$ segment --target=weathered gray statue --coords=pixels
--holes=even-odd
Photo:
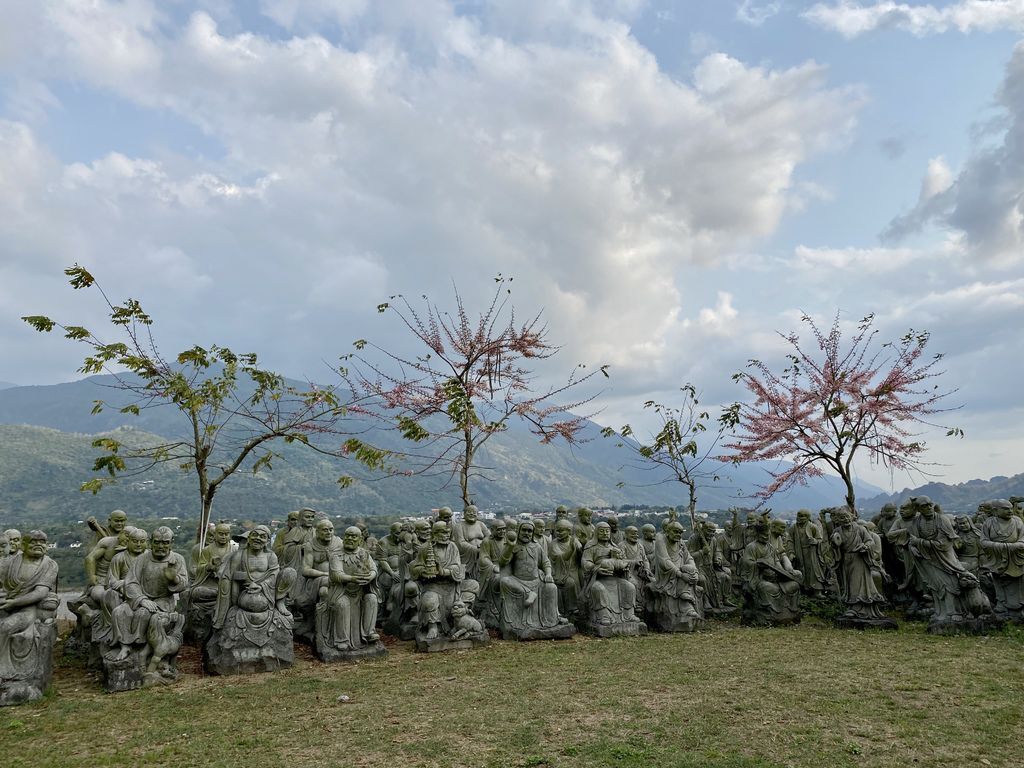
[[[114,510],[110,515],[106,526],[94,525],[93,530],[98,534],[105,534],[86,553],[84,564],[86,584],[81,596],[69,601],[68,607],[78,618],[73,634],[64,643],[64,655],[86,655],[91,667],[98,668],[102,662],[96,654],[97,646],[93,643],[91,634],[93,626],[100,618],[109,567],[116,554],[126,549],[128,535],[127,516],[122,510]]]
[[[940,634],[964,632],[985,632],[997,623],[992,616],[988,599],[981,590],[979,579],[960,562],[955,553],[955,544],[958,539],[951,518],[940,513],[927,496],[912,497],[907,503],[916,514],[907,526],[908,546],[932,600],[933,613],[929,623],[929,632]]]
[[[533,540],[534,527],[531,521],[522,521],[512,542],[507,540],[499,558],[502,574],[500,578],[501,602],[501,631],[504,639],[532,640],[541,639],[565,639],[575,634],[575,627],[558,613],[558,592],[553,580],[550,560],[542,547]]]
[[[325,661],[350,660],[385,655],[386,651],[375,628],[378,610],[378,600],[375,583],[378,574],[376,564],[368,551],[362,545],[364,539],[361,530],[355,526],[347,527],[340,549],[330,549],[326,580],[321,588],[319,601],[316,606],[315,645],[318,656]]]
[[[836,559],[836,568],[840,598],[845,608],[837,624],[844,627],[897,629],[896,622],[884,616],[881,610],[886,601],[884,596],[876,587],[873,572],[881,567],[880,559],[881,555],[864,527],[856,524],[848,508],[840,506],[832,514],[833,530],[831,541]]]
[[[755,538],[744,549],[740,564],[740,575],[744,594],[743,622],[750,624],[782,624],[799,622],[801,618],[799,605],[801,573],[793,567],[787,556],[769,543],[770,525],[764,518],[753,518],[750,524]]]
[[[640,539],[640,530],[635,526],[628,526],[624,532],[624,539],[621,546],[624,556],[630,564],[627,576],[636,589],[636,614],[641,617],[645,615],[648,587],[654,577],[652,564]],[[554,566],[554,557],[552,561]]]
[[[797,512],[796,521],[790,532],[790,548],[792,565],[803,574],[801,585],[805,593],[815,597],[821,596],[827,588],[828,578],[823,553],[824,535],[820,527],[812,518],[809,510],[804,509]]]
[[[110,652],[112,647],[116,653],[120,644],[115,638],[114,612],[125,600],[124,588],[126,579],[135,559],[147,549],[149,544],[149,535],[145,530],[128,526],[125,530],[126,540],[126,548],[116,553],[109,565],[106,578],[105,590],[102,595],[100,610],[93,613],[92,618],[91,634],[95,655],[91,654],[90,664],[98,668],[103,667],[103,655]]]
[[[0,707],[38,700],[49,686],[52,675],[52,656],[56,635],[55,614],[58,606],[57,585],[58,565],[47,555],[47,537],[42,531],[32,530],[20,543],[21,549],[0,560]]]
[[[293,634],[297,638],[309,643],[314,642],[316,615],[319,601],[328,585],[330,560],[334,553],[342,549],[342,540],[335,535],[334,524],[327,518],[318,520],[315,524],[313,537],[302,546],[302,566],[296,586],[290,591],[292,602],[290,607],[294,620]]]
[[[111,692],[170,682],[177,678],[176,655],[181,645],[185,617],[176,611],[177,595],[188,587],[187,565],[183,556],[172,551],[173,533],[169,527],[161,526],[155,530],[150,538],[150,549],[135,556],[123,581],[123,601],[111,612],[112,640],[110,647],[103,655],[104,678],[106,689]]]
[[[574,534],[581,544],[585,546],[594,536],[595,527],[592,521],[592,511],[588,508],[582,507],[577,510],[577,522],[574,528]]]
[[[691,536],[687,545],[697,567],[700,578],[699,583],[703,591],[703,614],[722,615],[733,611],[737,608],[732,601],[731,574],[726,555],[722,550],[720,540],[716,538],[716,527],[710,522],[697,522],[695,531]]]
[[[213,529],[212,539],[198,555],[195,561],[192,584],[182,596],[185,604],[181,607],[186,616],[185,639],[201,645],[207,641],[212,631],[212,623],[219,586],[219,573],[221,567],[238,547],[231,537],[231,527],[229,523],[219,521]]]
[[[453,525],[452,539],[457,546],[465,569],[466,578],[480,580],[480,573],[478,561],[479,549],[482,543],[489,534],[488,528],[478,518],[479,511],[475,505],[466,505],[462,519]]]
[[[896,569],[889,572],[891,580],[894,584],[890,592],[893,605],[902,610],[908,618],[929,618],[931,614],[931,600],[925,593],[926,587],[922,572],[910,547],[910,526],[917,515],[917,509],[908,501],[899,507],[899,517],[891,524],[885,537],[893,547],[896,561]]]
[[[1007,500],[998,500],[990,503],[992,515],[984,521],[980,543],[984,554],[983,569],[991,575],[996,600],[995,612],[998,617],[1015,621],[1024,621],[1024,521],[1013,515],[1012,504]]]
[[[233,553],[222,567],[212,635],[205,648],[205,667],[213,674],[233,674],[271,671],[290,666],[295,661],[292,636],[293,618],[285,605],[284,600],[295,579],[295,571],[291,568],[281,569],[276,555],[269,550],[270,530],[261,524],[249,532],[245,547]]]
[[[583,581],[581,566],[582,544],[574,537],[572,523],[564,518],[554,524],[554,535],[548,547],[548,555],[551,562],[553,580],[558,590],[558,614],[574,622],[580,621],[580,597]]]
[[[377,567],[378,573],[376,588],[379,603],[378,608],[378,615],[381,619],[389,614],[394,600],[399,599],[396,591],[402,588],[399,572],[402,549],[402,523],[398,520],[391,524],[388,534],[378,540],[372,553]]]
[[[479,559],[478,568],[480,575],[479,584],[480,590],[476,605],[476,612],[484,626],[496,629],[500,628],[501,599],[500,586],[500,556],[504,549],[507,529],[507,523],[500,519],[495,521],[491,527],[489,537],[482,542],[478,553]]]
[[[703,619],[698,569],[683,540],[683,526],[677,521],[668,521],[662,532],[655,537],[654,580],[650,586],[650,599],[647,611],[647,618],[652,628],[667,632],[689,632],[698,627]]]
[[[582,555],[582,569],[584,577],[583,598],[588,610],[584,626],[586,631],[600,637],[621,636],[633,636],[646,633],[647,627],[635,614],[637,602],[636,588],[629,578],[629,572],[632,564],[620,547],[612,541],[612,530],[609,522],[603,521],[595,526],[595,537],[584,549]]]

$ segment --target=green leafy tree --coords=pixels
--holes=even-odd
[[[652,473],[651,486],[676,481],[687,489],[687,506],[692,528],[695,520],[699,488],[720,479],[718,472],[721,463],[711,457],[725,429],[721,425],[713,436],[699,443],[698,438],[708,432],[710,413],[700,407],[697,391],[693,384],[687,382],[680,390],[683,399],[677,407],[647,400],[643,408],[654,412],[660,428],[650,434],[645,442],[640,442],[633,427],[627,424],[617,431],[610,427],[602,429],[602,436],[620,438],[618,445],[632,452],[634,464]]]
[[[85,346],[89,350],[79,371],[84,374],[112,374],[120,413],[137,415],[149,409],[173,407],[182,416],[182,428],[175,438],[155,443],[131,441],[131,432],[98,437],[92,444],[101,451],[92,469],[100,475],[83,483],[81,489],[95,493],[121,478],[137,476],[158,465],[172,463],[196,476],[200,509],[199,542],[203,544],[215,496],[225,481],[243,467],[255,473],[270,468],[277,455],[271,448],[276,441],[301,444],[325,454],[353,457],[372,468],[382,469],[387,453],[346,435],[345,426],[351,402],[343,402],[337,389],[309,384],[303,388],[291,385],[280,375],[261,367],[254,353],[237,354],[224,346],[190,347],[169,360],[160,353],[152,333],[153,319],[134,298],[115,305],[87,270],[77,264],[65,270],[73,289],[95,289],[102,297],[117,339],[110,342],[82,326],[62,324],[46,316],[28,316],[21,318],[40,333],[60,329],[68,339]],[[108,408],[106,400],[95,400],[93,414]],[[346,486],[352,479],[344,475],[338,482]]]

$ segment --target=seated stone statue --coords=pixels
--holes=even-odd
[[[979,579],[960,562],[955,553],[955,543],[958,539],[951,519],[940,512],[927,496],[912,497],[907,504],[917,513],[907,526],[908,547],[931,597],[933,613],[929,623],[929,632],[940,634],[963,632],[984,632],[994,625],[989,602],[981,590]]]
[[[81,595],[69,601],[68,608],[78,617],[73,634],[64,644],[64,655],[86,655],[91,668],[99,669],[103,663],[96,652],[97,646],[92,641],[91,633],[93,625],[99,618],[107,582],[107,574],[110,564],[116,555],[126,549],[128,536],[127,514],[120,510],[114,510],[110,515],[107,526],[96,526],[97,533],[110,534],[102,536],[87,552],[84,561],[86,585]]]
[[[481,544],[478,555],[479,561],[480,585],[479,596],[475,604],[475,612],[486,627],[500,629],[500,612],[501,600],[499,579],[500,575],[499,560],[505,545],[507,523],[501,519],[495,521],[491,527],[489,536]]]
[[[376,586],[379,608],[378,615],[382,620],[390,611],[395,597],[392,592],[399,581],[400,560],[402,549],[402,524],[399,520],[391,524],[388,534],[378,540],[372,552],[378,571]]]
[[[316,615],[319,600],[325,595],[328,586],[330,561],[333,555],[343,548],[342,540],[334,534],[334,524],[327,518],[316,521],[313,538],[303,545],[302,556],[302,567],[298,577],[298,584],[290,590],[291,600],[291,610],[294,620],[293,634],[298,639],[312,644],[314,640]]]
[[[572,522],[564,518],[555,522],[553,538],[548,546],[548,554],[551,564],[553,580],[558,590],[558,613],[574,623],[585,619],[580,610],[580,598],[583,580],[581,565],[582,546],[573,534]]]
[[[238,547],[231,537],[231,525],[223,521],[216,524],[213,530],[212,539],[195,558],[193,582],[182,596],[184,601],[182,609],[186,617],[185,632],[185,640],[203,645],[212,633],[212,621],[219,589],[219,572],[221,567]]]
[[[462,562],[465,567],[466,577],[476,580],[480,579],[478,560],[480,546],[489,534],[488,527],[479,520],[477,507],[471,504],[466,506],[461,520],[453,524],[452,539],[458,548]]]
[[[411,576],[410,569],[411,563],[415,560],[417,552],[430,541],[431,531],[431,522],[425,519],[418,519],[410,523],[411,527],[410,535],[403,536],[401,553],[399,557],[399,576],[392,590],[392,606],[384,625],[385,631],[404,640],[414,640],[418,625],[419,601],[419,583]]]
[[[177,678],[175,660],[182,641],[184,616],[176,611],[177,595],[188,587],[187,565],[183,556],[172,551],[173,533],[170,528],[161,525],[151,535],[150,548],[135,557],[123,581],[124,600],[111,613],[112,639],[110,647],[103,655],[105,687],[110,692],[128,690],[143,686],[171,682]]]
[[[635,526],[627,526],[621,548],[626,559],[630,564],[627,576],[636,589],[636,608],[635,612],[638,617],[643,617],[645,614],[647,595],[650,583],[654,577],[652,564],[640,539],[640,529]]]
[[[714,524],[706,522],[697,522],[695,531],[691,536],[687,544],[688,549],[697,567],[700,578],[699,583],[703,592],[703,614],[721,615],[734,611],[736,607],[732,600],[731,573],[726,556],[720,548],[720,541],[715,537],[716,531]]]
[[[125,601],[124,587],[126,578],[136,558],[149,547],[149,535],[145,530],[129,526],[125,529],[127,547],[115,554],[108,567],[105,588],[101,601],[100,610],[93,613],[91,632],[92,641],[100,657],[109,652],[111,646],[117,648],[119,644],[114,638],[113,611]]]
[[[293,619],[284,601],[295,580],[295,571],[290,568],[281,569],[276,555],[269,550],[270,530],[261,524],[250,531],[244,548],[233,553],[221,568],[217,603],[214,616],[212,636],[206,645],[204,658],[207,671],[216,674],[233,674],[271,671],[290,666],[295,661],[292,637]]]
[[[612,530],[609,522],[603,521],[595,525],[595,538],[583,549],[581,563],[584,579],[583,600],[587,607],[584,626],[588,632],[601,637],[646,634],[647,627],[635,614],[637,602],[636,587],[628,577],[632,562],[626,558],[620,546],[611,542]]]
[[[500,578],[501,602],[501,632],[505,639],[531,640],[568,638],[575,634],[575,628],[558,613],[558,592],[553,580],[550,560],[542,547],[533,540],[534,528],[532,522],[527,520],[519,524],[514,541],[507,540],[499,558],[502,574]]]
[[[755,539],[745,546],[740,565],[740,574],[744,593],[743,622],[750,624],[779,624],[799,622],[801,617],[799,602],[801,573],[793,567],[787,556],[769,543],[770,523],[762,517],[752,519],[751,526]]]
[[[839,594],[845,610],[837,622],[837,626],[897,629],[896,622],[884,616],[881,609],[886,602],[884,595],[878,590],[872,573],[881,568],[881,553],[866,528],[855,523],[852,515],[847,507],[838,507],[832,513],[833,531],[830,539],[835,557]]]
[[[984,554],[982,566],[991,577],[996,600],[994,609],[997,617],[1020,622],[1024,620],[1024,521],[1013,515],[1012,504],[1007,500],[997,500],[989,503],[993,514],[983,522],[980,545]]]
[[[666,522],[663,533],[657,535],[655,541],[654,580],[650,586],[650,599],[647,612],[648,621],[654,629],[669,632],[688,632],[696,628],[703,619],[698,569],[683,540],[683,526],[675,520]]]
[[[375,587],[378,568],[368,550],[362,546],[364,538],[358,526],[350,526],[345,531],[341,547],[329,549],[328,577],[316,607],[315,634],[315,646],[317,654],[324,661],[352,660],[387,654],[375,628],[379,603]]]
[[[56,562],[47,556],[47,537],[42,531],[32,530],[23,540],[18,536],[21,549],[0,560],[0,706],[15,705],[40,699],[50,684],[52,673],[52,656],[57,633],[54,618],[59,602],[56,591],[58,570]]]

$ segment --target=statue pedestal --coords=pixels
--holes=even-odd
[[[144,668],[140,661],[138,652],[134,649],[128,656],[122,659],[110,660],[104,654],[102,670],[103,682],[105,690],[110,693],[139,689],[143,687],[144,679]]]
[[[978,617],[968,617],[958,620],[937,620],[933,617],[928,626],[928,633],[938,635],[956,635],[960,634],[981,635],[999,631],[1003,627],[1004,621],[992,615]]]
[[[527,627],[519,628],[503,625],[501,629],[502,639],[523,641],[546,640],[568,639],[574,636],[577,631],[574,625],[568,623],[547,627]]]
[[[204,667],[208,673],[222,675],[247,674],[277,671],[291,666],[294,662],[294,648],[291,628],[275,627],[262,646],[246,641],[243,636],[233,641],[226,639],[224,631],[215,630],[204,648]]]
[[[431,653],[455,650],[465,650],[489,644],[489,637],[486,632],[477,635],[473,635],[457,640],[443,635],[436,638],[426,639],[421,632],[416,634],[415,645],[417,652]]]
[[[660,612],[648,615],[650,628],[658,632],[679,633],[690,633],[703,626],[703,620],[696,616],[686,616],[673,613]]]
[[[648,631],[647,623],[637,620],[605,624],[593,624],[589,622],[583,622],[579,628],[583,633],[600,638],[619,637],[646,635]]]
[[[55,623],[51,619],[36,623],[23,632],[35,632],[35,653],[18,665],[17,669],[0,669],[0,706],[12,706],[39,700],[50,685],[52,677],[52,657],[57,634]]]
[[[215,603],[208,601],[199,601],[189,598],[187,601],[183,599],[179,604],[179,610],[185,615],[184,638],[185,642],[201,646],[206,643],[212,633],[212,625]]]
[[[322,648],[316,646],[316,655],[322,662],[345,662],[358,661],[387,655],[387,650],[381,641],[376,641],[356,649],[342,650],[329,646]]]
[[[897,622],[890,618],[878,618],[872,619],[848,616],[841,616],[834,620],[834,624],[837,628],[848,629],[868,629],[897,630],[898,626]]]

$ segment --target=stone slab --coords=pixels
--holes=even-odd
[[[351,662],[380,657],[387,655],[387,650],[382,642],[377,641],[357,649],[349,650],[340,650],[330,647],[322,649],[318,647],[315,654],[323,661],[329,663],[338,662]]]
[[[607,624],[595,624],[586,623],[579,629],[586,634],[600,638],[623,637],[645,635],[648,633],[648,627],[646,623],[638,621]]]
[[[428,640],[418,634],[415,640],[415,647],[417,652],[432,653],[457,650],[466,650],[485,645],[489,643],[489,637],[486,633],[457,640],[442,636]]]
[[[933,619],[928,625],[928,633],[938,635],[957,635],[961,634],[982,635],[999,631],[1003,627],[1004,621],[994,616],[984,616],[986,617],[968,618],[958,621],[937,621]]]
[[[872,619],[867,619],[841,616],[834,620],[834,624],[837,628],[848,629],[865,629],[898,630],[898,623],[894,620],[890,618]]]
[[[548,628],[533,628],[518,632],[514,629],[509,627],[501,627],[502,639],[524,641],[569,639],[575,635],[577,631],[575,626],[567,623]]]

